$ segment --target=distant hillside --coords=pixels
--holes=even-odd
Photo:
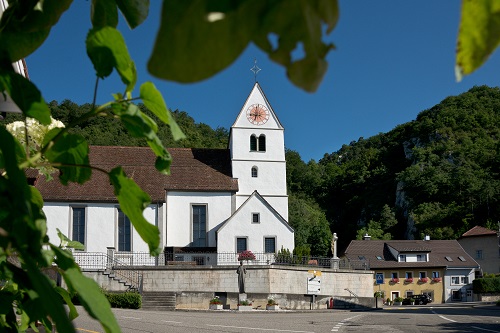
[[[317,163],[289,163],[289,185],[292,191],[298,191],[315,199],[326,213],[332,231],[339,234],[341,244],[345,246],[348,241],[367,232],[374,238],[421,239],[426,233],[435,239],[454,239],[474,225],[480,225],[495,229],[500,217],[499,195],[500,189],[500,89],[481,86],[455,97],[448,97],[439,104],[420,113],[415,121],[398,126],[391,131],[344,145],[339,151],[326,155]]]
[[[201,123],[196,123],[194,119],[185,112],[176,110],[172,112],[174,118],[188,138],[178,141],[174,141],[169,130],[167,125],[157,120],[155,116],[142,105],[138,106],[151,117],[156,120],[159,127],[158,131],[158,135],[167,147],[215,148],[227,148],[229,134],[227,130],[221,127],[214,130],[208,125]],[[95,117],[86,122],[79,125],[72,131],[82,135],[90,145],[129,146],[148,146],[144,140],[131,137],[126,130],[120,121],[108,116],[109,117]],[[53,101],[49,103],[53,117],[61,121],[65,124],[68,124],[90,110],[91,104],[78,105],[69,100],[65,100],[60,103]],[[21,119],[20,115],[8,114],[6,123]]]

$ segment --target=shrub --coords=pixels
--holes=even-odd
[[[500,293],[500,277],[491,278],[489,277],[487,278],[482,278],[473,280],[473,289],[474,293]]]
[[[237,305],[246,306],[252,305],[253,304],[249,301],[247,300],[243,300]]]
[[[394,300],[394,302],[402,302],[403,300],[403,298],[401,297],[396,297]]]
[[[267,305],[273,306],[271,305],[277,305],[277,304],[275,300],[271,298],[270,297],[267,301]]]
[[[142,298],[140,294],[136,292],[132,292],[116,293],[105,292],[106,297],[110,303],[111,307],[116,308],[139,309],[142,305]]]

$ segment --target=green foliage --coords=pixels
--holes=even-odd
[[[461,19],[457,43],[456,68],[457,81],[461,81],[462,75],[470,74],[479,67],[500,44],[500,4],[495,1],[462,1]]]
[[[296,248],[308,248],[310,252],[313,256],[326,256],[330,248],[330,244],[332,237],[332,233],[330,232],[329,225],[324,213],[320,209],[318,205],[313,200],[291,194],[289,195],[289,222],[295,231],[295,244]]]
[[[116,293],[106,292],[104,293],[112,308],[138,309],[142,307],[142,297],[139,293],[135,292]]]
[[[479,293],[477,294],[486,293],[500,293],[500,277],[489,277],[485,278],[475,279],[473,281],[473,289],[474,293]]]
[[[312,1],[299,1],[279,0],[271,2],[258,2],[245,0],[224,1],[197,0],[199,1],[163,2],[162,19],[153,52],[148,64],[148,69],[158,77],[179,82],[195,82],[205,79],[226,68],[240,55],[251,41],[268,54],[272,60],[286,67],[289,79],[296,85],[308,91],[315,91],[327,69],[326,56],[333,46],[322,41],[323,31],[330,32],[334,27],[338,18],[337,1],[326,0]],[[294,62],[291,55],[299,43],[303,45],[304,57]],[[268,35],[276,35],[278,42],[277,46],[272,45]],[[287,12],[294,15],[281,15]]]

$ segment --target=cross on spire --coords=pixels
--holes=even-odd
[[[255,73],[254,74],[255,82],[257,82],[257,75],[260,70],[261,72],[261,70],[257,65],[257,61],[258,60],[254,59],[254,65],[250,70]]]

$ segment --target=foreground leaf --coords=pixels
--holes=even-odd
[[[8,54],[11,62],[19,60],[26,57],[43,44],[44,40],[48,37],[50,30],[58,21],[60,17],[69,7],[73,0],[45,0],[43,1],[19,1],[15,2],[9,1],[9,6],[2,15],[0,25],[2,28],[0,34],[0,53]]]
[[[326,70],[327,64],[324,58],[334,45],[322,42],[323,31],[331,32],[338,19],[338,6],[336,0],[294,0],[252,1],[246,0],[226,1],[196,0],[182,2],[164,1],[162,11],[162,21],[148,66],[150,73],[158,77],[179,82],[194,82],[209,78],[231,64],[243,51],[251,41],[268,54],[271,59],[286,67],[288,76],[293,83],[308,91],[315,91]],[[296,60],[292,59],[292,53],[296,51],[299,45],[303,45],[303,58]],[[277,36],[277,45],[273,45],[269,40],[270,36]]]
[[[154,256],[159,253],[159,231],[157,227],[149,223],[143,216],[143,210],[150,204],[151,200],[148,194],[141,190],[139,186],[131,179],[127,178],[121,167],[116,167],[109,174],[110,181],[114,188],[114,192],[120,204],[120,208],[130,220],[136,230],[141,237],[149,246],[150,253]]]
[[[82,184],[91,178],[91,172],[88,155],[89,151],[88,144],[82,136],[65,132],[59,135],[57,141],[51,142],[61,130],[60,128],[55,128],[46,134],[43,143],[44,146],[49,145],[49,148],[45,152],[45,157],[61,171],[59,178],[62,184],[66,185],[70,181]]]
[[[120,119],[126,128],[132,136],[146,139],[148,144],[157,157],[155,164],[157,170],[164,174],[168,174],[171,163],[171,156],[157,135],[158,128],[156,122],[141,111],[136,105],[132,104],[113,103],[112,107],[114,112]]]
[[[0,75],[0,89],[8,94],[19,108],[23,112],[25,116],[33,118],[37,120],[42,124],[47,125],[51,123],[50,113],[51,113],[40,92],[34,84],[23,76],[12,71],[2,71]],[[0,96],[0,100],[3,100],[4,96]]]
[[[86,43],[87,53],[93,64],[98,77],[103,78],[109,76],[115,67],[123,83],[127,86],[126,90],[129,92],[133,90],[136,82],[137,76],[135,65],[131,59],[122,35],[117,29],[108,26],[106,27],[91,29],[87,36]]]
[[[139,25],[147,18],[149,11],[149,0],[115,0],[119,8],[126,20],[131,29],[133,29]]]
[[[167,107],[163,98],[160,92],[156,88],[152,82],[146,82],[140,86],[140,96],[142,100],[146,107],[156,115],[160,120],[169,125],[174,139],[175,141],[182,139],[186,137],[180,128],[175,121]]]
[[[500,2],[487,0],[467,1],[463,0],[462,4],[461,19],[457,43],[456,66],[456,77],[457,81],[461,80],[463,75],[470,74],[482,65],[491,54],[498,46],[500,42]]]

